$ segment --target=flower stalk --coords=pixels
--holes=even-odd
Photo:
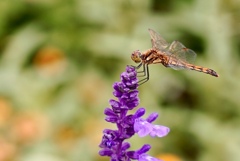
[[[152,147],[148,144],[143,145],[140,149],[134,151],[130,151],[129,148],[131,147],[130,143],[124,140],[131,138],[136,132],[141,138],[149,135],[153,137],[161,137],[165,136],[169,133],[170,129],[165,126],[152,124],[152,122],[156,120],[158,116],[158,113],[153,113],[148,116],[146,120],[141,117],[145,114],[145,108],[138,108],[134,114],[128,114],[128,111],[131,110],[139,105],[139,99],[138,95],[139,91],[137,90],[138,86],[137,72],[133,66],[127,66],[126,71],[121,74],[121,82],[117,82],[113,84],[113,94],[118,100],[111,99],[109,102],[111,108],[107,107],[104,111],[105,116],[106,114],[105,121],[116,124],[118,130],[107,129],[103,130],[103,135],[102,140],[99,146],[101,149],[98,154],[102,156],[107,156],[111,158],[111,161],[129,161],[133,160],[146,161],[159,161],[158,159],[150,156],[147,153]]]

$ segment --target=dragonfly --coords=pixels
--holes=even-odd
[[[201,72],[217,77],[219,77],[219,76],[216,71],[212,69],[200,66],[194,65],[193,63],[197,55],[193,50],[186,48],[183,44],[176,40],[171,43],[169,43],[163,38],[158,33],[151,29],[148,29],[150,34],[151,39],[152,47],[144,52],[140,52],[139,50],[134,51],[131,55],[131,59],[136,63],[140,63],[138,64],[140,65],[134,66],[136,70],[140,69],[143,66],[142,70],[137,72],[138,73],[144,73],[139,77],[145,77],[137,83],[141,85],[149,80],[149,72],[148,65],[153,64],[161,64],[166,67],[169,67],[176,70],[185,69]]]

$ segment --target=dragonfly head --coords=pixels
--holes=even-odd
[[[140,63],[142,61],[141,56],[141,52],[138,50],[137,50],[133,52],[131,56],[131,59],[136,63]]]

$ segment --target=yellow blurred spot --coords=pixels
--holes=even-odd
[[[158,155],[157,158],[164,161],[182,161],[182,159],[178,156],[174,154],[160,154],[162,155]]]
[[[64,150],[71,149],[76,142],[75,142],[77,138],[78,137],[79,137],[78,131],[73,128],[69,126],[64,126],[57,129],[55,134],[54,139],[59,147],[63,148]]]

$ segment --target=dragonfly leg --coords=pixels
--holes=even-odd
[[[138,75],[138,77],[146,77],[144,78],[139,81],[138,82],[139,86],[143,84],[149,80],[149,73],[148,64],[145,64],[141,63],[137,66],[131,66],[133,67],[137,70],[142,66],[143,66],[143,70],[141,71],[137,71],[137,73],[143,73],[143,75]]]
[[[142,66],[143,66],[143,70],[141,71],[137,71],[137,73],[144,73],[143,75],[137,77],[140,77],[145,76],[145,66],[144,67],[143,63],[141,63],[137,66],[131,66],[133,67],[137,70]]]
[[[138,77],[145,77],[146,75],[145,63],[143,66],[143,70],[141,71],[136,72],[139,73],[144,73],[142,75],[138,75]]]
[[[148,64],[144,64],[143,68],[144,76],[146,75],[146,77],[139,81],[138,82],[139,86],[143,84],[149,80],[149,73]],[[145,68],[145,66],[146,66],[146,67]]]
[[[138,69],[144,64],[141,63],[137,66],[136,66],[130,65],[137,70]]]

